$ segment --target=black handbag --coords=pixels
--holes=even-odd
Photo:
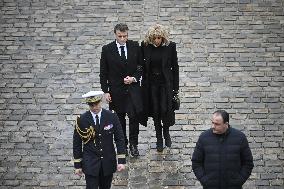
[[[180,106],[180,100],[178,94],[174,94],[172,101],[173,105],[173,109],[175,110],[179,110]]]

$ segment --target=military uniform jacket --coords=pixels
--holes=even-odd
[[[99,175],[100,168],[102,167],[105,176],[110,175],[116,171],[117,167],[117,163],[122,164],[126,164],[125,156],[125,152],[126,152],[123,132],[120,123],[116,114],[108,110],[102,109],[100,121],[100,125],[96,125],[93,119],[92,115],[90,111],[85,112],[85,113],[78,116],[76,125],[74,130],[73,139],[73,145],[74,167],[77,169],[81,167],[84,174],[95,176]],[[114,142],[115,140],[117,151],[117,155],[114,146]]]
[[[140,113],[142,110],[142,91],[141,86],[139,81],[142,75],[142,64],[143,62],[141,50],[138,43],[129,39],[126,43],[127,49],[127,60],[123,59],[120,55],[115,41],[112,42],[102,47],[101,57],[100,62],[100,80],[101,88],[104,93],[110,93],[111,95],[112,101],[109,105],[111,110],[115,110],[115,112],[120,113],[126,113],[131,114]],[[137,81],[132,83],[128,85],[124,83],[124,78],[127,76],[135,77]],[[129,101],[134,105],[132,109],[136,112],[128,112],[126,109],[126,105]]]

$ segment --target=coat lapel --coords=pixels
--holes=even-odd
[[[100,122],[100,126],[99,130],[102,131],[103,130],[105,125],[106,125],[106,113],[104,109],[102,109]]]
[[[95,129],[96,133],[99,129],[96,125],[94,121],[93,117],[90,111],[88,111],[87,118],[88,122],[89,120],[89,125],[90,125]]]
[[[126,44],[127,50],[127,63],[131,62],[133,57],[131,56],[133,53],[132,54],[133,50],[131,43],[130,44],[127,40]]]
[[[111,53],[114,57],[115,61],[116,59],[118,63],[119,62],[122,66],[125,66],[125,63],[119,53],[116,43],[116,41],[113,41],[111,44]],[[129,53],[130,52],[127,52],[127,56]],[[129,50],[129,49],[130,48],[126,49]]]
[[[149,67],[151,54],[152,50],[151,52],[151,48],[148,44],[148,46],[146,46],[144,54],[145,56],[145,61],[147,73],[149,73],[149,69],[151,69]]]
[[[114,40],[111,44],[111,53],[114,57],[116,60],[120,60],[121,58],[119,54],[119,52],[115,41]]]
[[[161,47],[163,48],[162,51],[163,49],[162,59],[162,63],[163,71],[167,63],[168,57],[170,52],[168,52],[168,49],[170,49],[165,46]]]

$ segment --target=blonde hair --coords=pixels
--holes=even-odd
[[[170,41],[169,40],[169,33],[167,29],[163,26],[158,24],[154,24],[156,25],[150,27],[147,32],[145,36],[145,37],[144,41],[145,45],[152,44],[154,44],[154,37],[158,37],[158,36],[162,37],[162,45],[167,45],[165,46],[169,45]]]

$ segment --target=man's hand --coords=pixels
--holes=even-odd
[[[124,78],[124,84],[132,84],[130,83],[134,82],[134,77],[133,77],[128,76]]]
[[[125,170],[125,165],[123,164],[118,164],[117,167],[117,171],[119,172]]]
[[[75,175],[82,176],[83,174],[81,167],[80,169],[75,169]]]
[[[105,93],[104,95],[107,102],[108,103],[112,102],[110,93]]]

